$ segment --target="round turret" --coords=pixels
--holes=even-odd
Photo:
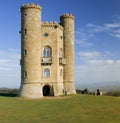
[[[60,24],[61,24],[63,28],[63,32],[64,48],[64,54],[66,61],[66,65],[64,67],[64,85],[65,89],[70,90],[68,91],[72,94],[73,92],[73,94],[77,92],[75,92],[74,81],[74,16],[71,14],[64,14],[60,16]]]
[[[26,4],[21,7],[21,88],[20,95],[24,97],[28,97],[35,98],[41,97],[41,92],[42,94],[40,87],[36,84],[40,83],[41,79],[41,75],[40,58],[41,42],[40,44],[41,38],[41,8],[39,5],[35,4]],[[38,90],[40,91],[35,91]]]

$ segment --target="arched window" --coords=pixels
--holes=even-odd
[[[51,57],[52,54],[51,49],[50,47],[45,47],[43,50],[43,57]]]
[[[60,48],[59,55],[60,59],[61,58],[63,57],[63,53],[62,48]]]
[[[50,77],[50,71],[47,67],[45,70],[44,68],[44,77]]]

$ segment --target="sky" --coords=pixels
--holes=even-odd
[[[72,13],[75,17],[75,84],[76,86],[84,84],[90,84],[106,82],[120,82],[120,0],[1,0],[0,3],[0,61],[0,87],[4,87],[19,88],[20,84],[20,66],[19,62],[20,56],[20,52],[21,41],[19,32],[20,28],[21,21],[20,14],[20,6],[26,3],[34,3],[39,4],[42,8],[42,21],[55,21],[59,22],[59,16],[65,13]]]

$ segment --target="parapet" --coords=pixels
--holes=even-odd
[[[60,20],[64,18],[70,18],[74,19],[74,16],[71,14],[67,14],[69,13],[65,14],[64,14],[60,16]]]
[[[20,9],[21,9],[21,11],[25,9],[31,9],[29,8],[33,9],[37,9],[42,10],[42,7],[41,9],[40,5],[32,3],[30,4],[26,4],[22,5]]]
[[[62,31],[63,29],[63,28],[59,23],[55,22],[42,22],[42,26],[45,27],[55,27],[56,28],[57,27],[61,29]]]

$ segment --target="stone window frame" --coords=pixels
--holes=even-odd
[[[45,46],[42,51],[42,57],[47,58],[53,57],[52,56],[52,48],[49,46]]]
[[[44,78],[46,78],[50,77],[50,69],[46,68],[45,67],[43,74]]]

